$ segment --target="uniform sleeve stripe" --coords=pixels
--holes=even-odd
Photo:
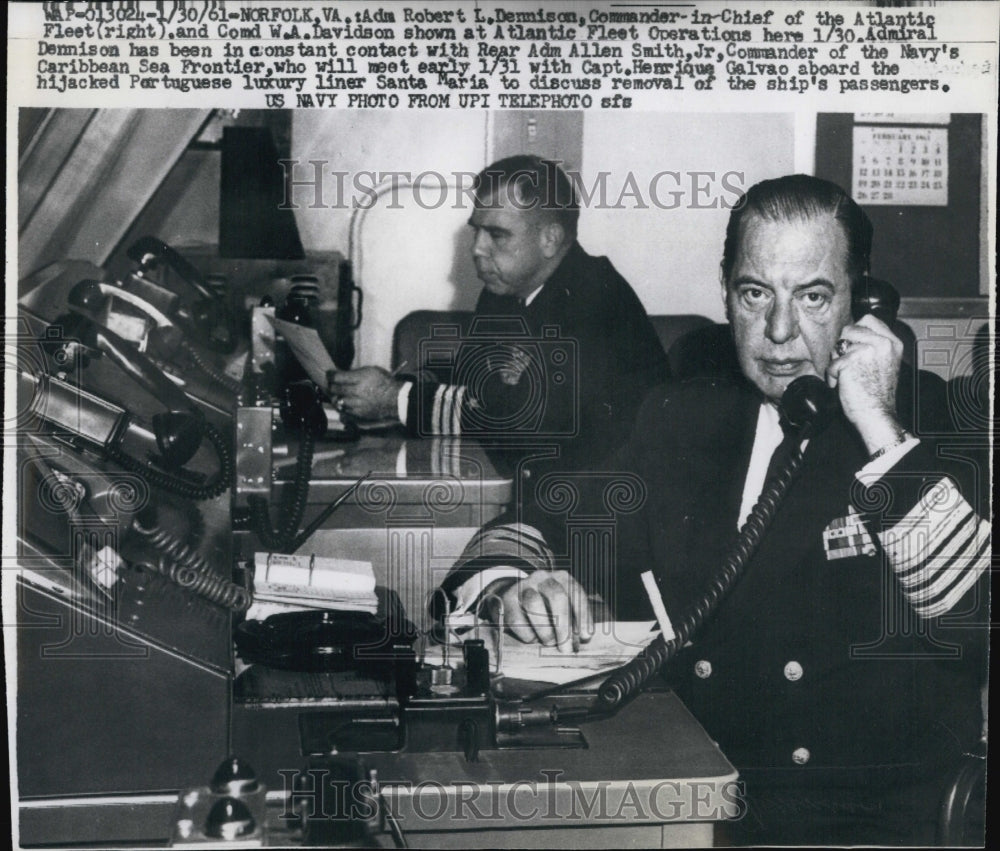
[[[951,560],[939,570],[925,583],[918,587],[904,590],[907,596],[913,603],[923,603],[946,594],[949,588],[959,582],[971,565],[977,565],[983,555],[983,547],[977,551],[972,552],[964,558]]]
[[[452,411],[452,417],[451,434],[456,435],[460,435],[462,430],[461,427],[461,416],[466,388],[463,386],[457,386],[455,394],[455,399]]]
[[[883,547],[889,555],[894,569],[898,573],[910,570],[925,560],[928,552],[938,549],[943,541],[967,519],[972,510],[948,479],[943,479],[900,521],[892,528],[883,532],[879,536]]]
[[[905,525],[903,521],[884,534],[884,544],[888,550],[893,541],[899,549],[898,559],[894,561],[894,567],[899,573],[919,566],[927,551],[939,549],[944,541],[959,527],[974,515],[970,506],[963,501],[962,505],[946,512],[926,514],[919,522],[912,522]]]
[[[469,560],[486,556],[505,556],[515,559],[527,561],[537,567],[552,569],[554,565],[551,551],[538,530],[524,524],[506,524],[500,526],[490,527],[480,532],[469,542],[457,564],[462,564]]]
[[[914,603],[914,609],[920,618],[938,617],[952,609],[988,568],[990,561],[989,547],[988,542],[980,552],[976,562],[961,570],[955,570],[958,575],[957,580],[946,593],[935,600],[924,603]]]
[[[935,563],[940,564],[958,556],[962,552],[976,546],[977,536],[980,525],[975,514],[970,511],[966,518],[957,528],[953,529],[944,541],[939,542],[936,548],[913,568],[905,571],[898,572],[899,581],[906,586],[922,584],[925,580],[927,571],[926,567]]]
[[[443,396],[446,389],[446,385],[439,385],[435,390],[432,407],[431,426],[431,434],[441,434],[441,412]]]
[[[441,422],[441,434],[450,434],[450,430],[455,387],[450,385],[445,390],[442,401]]]
[[[918,504],[901,520],[891,528],[878,535],[903,592],[920,618],[939,617],[954,607],[989,565],[991,528],[988,522],[980,519],[949,479],[945,478],[925,493]]]
[[[980,530],[984,536],[974,551],[971,545],[958,557],[950,559],[937,573],[932,582],[917,589],[903,590],[919,616],[924,618],[935,617],[948,612],[989,567],[991,551],[988,523],[982,521]]]

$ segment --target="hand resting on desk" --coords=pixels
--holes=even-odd
[[[554,646],[564,653],[576,652],[581,643],[589,642],[594,633],[594,620],[587,592],[566,570],[538,570],[523,578],[499,580],[493,588],[487,588],[484,594],[481,615],[497,624],[502,607],[504,627],[522,642]]]

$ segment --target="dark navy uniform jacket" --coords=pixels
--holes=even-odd
[[[989,525],[973,507],[989,501],[988,469],[978,455],[983,441],[935,433],[947,417],[901,418],[922,440],[876,482],[856,479],[869,455],[854,429],[840,413],[807,447],[803,467],[742,579],[689,645],[668,666],[667,676],[680,696],[738,769],[793,783],[895,782],[933,765],[978,738],[988,613]],[[489,560],[470,550],[444,586],[452,589],[483,565],[509,563],[528,570],[542,566],[569,567],[589,590],[599,592],[619,619],[653,618],[639,573],[652,569],[670,619],[681,620],[712,580],[737,534],[737,521],[761,399],[744,380],[694,379],[657,389],[645,400],[630,440],[605,471],[582,477],[553,476],[536,484],[539,506],[495,527],[505,540],[515,531],[521,543],[498,555],[487,532],[472,544],[491,553]],[[947,411],[941,384],[905,373],[900,383],[900,410]]]
[[[593,452],[608,454],[627,437],[644,395],[667,376],[666,356],[638,296],[606,257],[591,257],[575,242],[536,297],[525,307],[514,297],[497,296],[484,289],[478,301],[472,329],[454,353],[428,365],[434,376],[422,376],[411,391],[407,414],[407,429],[419,435],[468,435],[560,446],[564,452],[575,451],[577,457],[590,459]]]

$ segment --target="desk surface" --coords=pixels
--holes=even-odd
[[[643,693],[613,717],[583,724],[587,748],[532,748],[481,750],[476,762],[468,762],[460,752],[409,753],[405,752],[363,753],[365,767],[376,770],[385,802],[406,834],[431,847],[560,847],[558,838],[564,830],[581,833],[568,848],[590,838],[626,848],[625,834],[634,829],[641,848],[671,841],[660,825],[687,826],[682,843],[711,842],[711,822],[741,815],[734,768],[673,692]],[[272,703],[267,706],[234,706],[234,745],[257,769],[260,776],[273,777],[276,768],[288,769],[304,762],[297,754],[301,715],[311,712],[303,703],[282,707]],[[284,800],[273,781],[269,800]],[[703,825],[706,832],[692,831],[693,825]]]
[[[373,754],[366,759],[377,769],[383,791],[396,802],[396,814],[405,829],[443,829],[439,801],[443,792],[461,799],[461,789],[480,789],[479,806],[457,814],[454,806],[449,808],[449,829],[472,829],[496,826],[497,809],[522,827],[565,826],[568,818],[579,826],[620,823],[627,808],[629,822],[704,821],[737,815],[735,802],[727,786],[737,779],[736,771],[673,692],[644,693],[613,717],[581,725],[588,747],[576,749],[520,749],[480,751],[477,762],[467,762],[461,753]]]
[[[435,525],[458,526],[480,526],[500,513],[512,498],[512,478],[497,470],[486,451],[476,441],[459,438],[406,438],[401,430],[391,429],[385,432],[364,434],[357,442],[318,441],[315,448],[305,524],[361,477],[370,472],[370,477],[325,524],[324,528],[361,528],[403,520],[432,521]],[[274,499],[281,498],[281,491],[291,486],[295,471],[296,451],[294,444],[288,457],[276,460],[276,485],[272,493]]]
[[[504,495],[509,494],[510,477],[499,472],[487,453],[476,441],[457,437],[429,438],[407,438],[400,428],[387,428],[377,432],[363,433],[356,442],[317,441],[312,468],[312,480],[315,486],[328,482],[343,485],[370,471],[375,478],[390,482],[396,487],[410,487],[445,478],[455,478],[489,487],[504,489]],[[278,481],[290,481],[294,476],[294,454],[286,460],[276,462]]]

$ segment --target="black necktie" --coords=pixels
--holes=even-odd
[[[773,453],[769,465],[765,479],[765,486],[782,470],[800,443],[800,432],[789,423],[782,414],[779,419],[783,434],[783,439]]]

